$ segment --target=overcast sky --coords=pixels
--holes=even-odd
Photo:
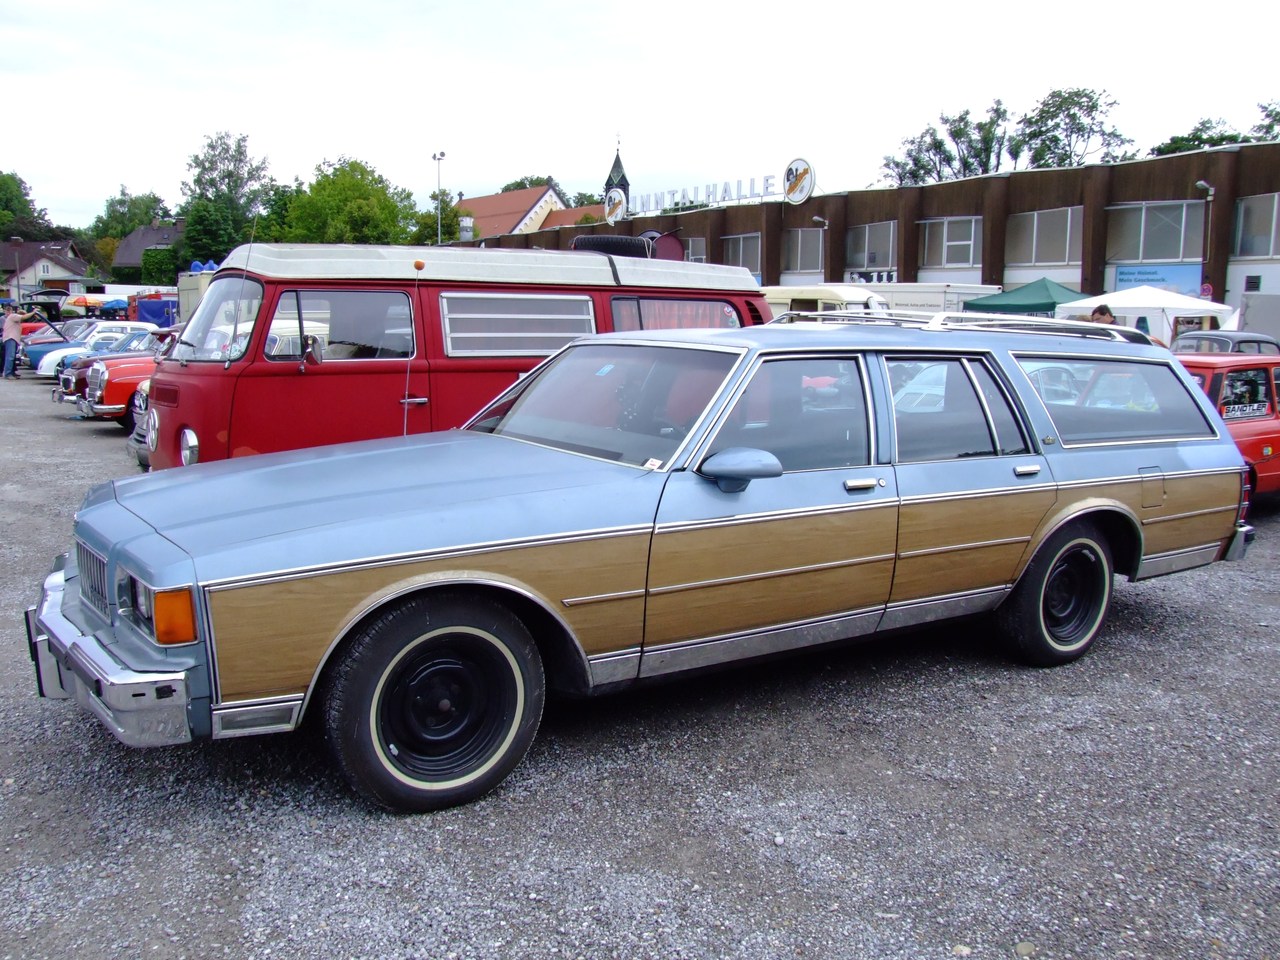
[[[309,181],[322,160],[360,159],[427,207],[438,176],[432,153],[446,152],[439,171],[443,187],[474,197],[525,175],[553,175],[569,193],[601,191],[619,142],[633,194],[780,175],[790,160],[804,157],[817,173],[817,193],[862,189],[880,180],[882,160],[943,113],[983,112],[998,97],[1017,117],[1054,88],[1085,87],[1107,91],[1119,102],[1110,118],[1141,152],[1208,116],[1246,132],[1259,118],[1258,103],[1280,99],[1280,81],[1269,46],[1280,27],[1280,5],[1252,0],[1193,8],[1112,2],[860,3],[652,0],[625,4],[599,0],[313,0],[309,3],[233,0],[186,4],[163,0],[61,0],[55,5],[0,2],[4,54],[0,66],[6,128],[0,136],[0,171],[18,173],[55,224],[86,228],[123,185],[131,194],[154,192],[176,208],[190,158],[218,131],[247,135],[249,149],[280,182]]]

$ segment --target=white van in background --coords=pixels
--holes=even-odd
[[[866,286],[849,284],[823,284],[811,286],[768,286],[761,289],[774,318],[785,312],[827,312],[844,311],[886,314],[891,307],[885,298]]]
[[[1003,287],[998,285],[937,283],[824,283],[805,286],[799,285],[768,286],[761,288],[774,316],[789,311],[806,311],[917,312],[922,313],[961,312],[966,301],[1002,292]]]
[[[961,312],[966,301],[1003,292],[1002,285],[934,282],[913,283],[873,283],[859,284],[860,288],[870,291],[883,297],[893,311],[950,312]]]

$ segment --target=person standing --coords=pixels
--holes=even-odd
[[[2,330],[0,337],[3,341],[3,375],[5,379],[19,379],[16,369],[16,358],[22,330],[21,326],[23,321],[31,319],[37,315],[34,310],[24,313],[18,313],[13,304],[4,304],[4,317]]]
[[[1116,322],[1111,310],[1106,304],[1101,304],[1093,309],[1090,318],[1091,322],[1106,324],[1113,324]]]

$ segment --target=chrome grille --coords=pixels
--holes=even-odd
[[[101,400],[106,371],[105,367],[95,363],[90,369],[87,380],[86,397],[92,402],[97,402]]]
[[[80,541],[76,545],[81,598],[105,617],[110,618],[109,608],[110,604],[107,576],[107,565],[105,560],[89,549]]]

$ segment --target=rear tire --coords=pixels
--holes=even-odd
[[[356,636],[341,657],[328,685],[322,708],[325,738],[337,765],[354,790],[373,803],[394,811],[417,812],[438,809],[476,800],[500,783],[522,759],[537,732],[546,695],[542,662],[529,632],[510,611],[495,603],[450,593],[414,598],[383,613]]]
[[[1012,656],[1034,666],[1055,666],[1075,661],[1090,648],[1105,622],[1112,595],[1113,563],[1108,541],[1091,521],[1077,521],[1058,530],[1044,543],[1005,602],[996,611],[997,625]]]

